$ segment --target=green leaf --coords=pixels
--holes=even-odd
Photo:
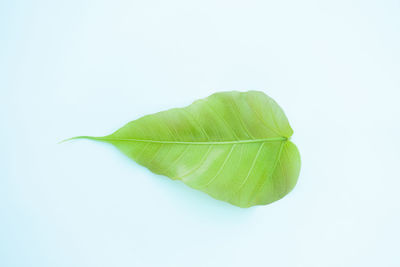
[[[300,155],[295,145],[289,140],[293,132],[284,113],[275,101],[263,93],[256,91],[247,92],[224,92],[214,94],[204,99],[199,100],[184,108],[176,108],[146,116],[130,122],[112,134],[102,137],[79,136],[71,139],[86,138],[111,143],[130,158],[155,173],[167,176],[175,180],[180,180],[191,187],[202,191],[217,199],[225,201],[240,207],[248,207],[256,205],[264,205],[280,199],[291,191],[296,184],[300,169]]]

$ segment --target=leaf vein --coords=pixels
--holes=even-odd
[[[205,136],[209,141],[210,139],[210,137],[209,136],[202,125],[200,123],[188,110],[185,109],[187,108],[180,108],[182,109],[177,109],[184,112],[184,114],[190,115],[188,116],[191,117],[193,121],[198,127],[200,130]]]
[[[211,184],[218,176],[222,171],[230,157],[236,145],[235,143],[231,148],[228,154],[225,159],[220,168],[214,176],[215,177],[213,177],[202,187],[205,187]]]
[[[248,178],[253,170],[260,153],[262,148],[263,147],[265,143],[262,143],[262,144],[259,148],[254,159],[253,158],[252,164],[247,174],[247,175],[242,183],[239,187],[237,191],[239,192],[244,186],[246,183],[248,179]]]
[[[227,129],[230,128],[232,133],[238,141],[239,140],[241,139],[236,135],[234,128],[226,121],[226,119],[217,112],[214,109],[207,101],[203,101],[203,103],[205,103],[214,114],[224,122],[225,126]]]
[[[182,141],[159,140],[142,139],[126,138],[117,138],[101,137],[81,136],[71,138],[64,141],[76,139],[89,139],[101,141],[117,141],[138,142],[157,143],[166,144],[170,144],[205,145],[224,145],[229,144],[252,143],[271,142],[280,141],[285,141],[289,139],[285,137],[277,137],[257,139],[238,140],[224,141],[208,141],[204,142]]]
[[[207,157],[211,150],[212,146],[211,144],[207,151],[203,156],[201,160],[200,160],[198,165],[194,167],[186,173],[178,178],[176,178],[181,180],[181,179],[190,175],[198,169],[203,165]]]
[[[259,192],[263,187],[265,185],[266,181],[270,179],[274,173],[276,169],[277,165],[280,160],[281,154],[285,143],[283,140],[280,146],[279,151],[277,155],[277,157],[275,161],[272,169],[270,174],[268,174],[268,175],[262,183],[258,188],[255,188],[254,193],[253,192],[252,196],[256,197]],[[261,177],[262,179],[262,176]]]

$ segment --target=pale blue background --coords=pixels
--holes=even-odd
[[[307,267],[400,266],[399,246],[400,240],[399,108],[400,86],[400,6],[399,0],[353,1],[225,1],[219,0],[187,1],[34,1],[0,0],[0,267],[14,267],[169,266],[173,267],[194,266],[302,266]],[[79,141],[57,145],[58,141],[76,135],[104,135],[145,114],[189,104],[216,91],[262,89],[283,107],[295,131],[293,139],[300,149],[303,163],[299,183],[293,192],[280,201],[268,206],[240,209],[215,200],[182,184],[154,174],[130,161],[110,146],[87,141]]]

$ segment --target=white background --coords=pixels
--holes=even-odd
[[[220,0],[188,1],[0,1],[0,266],[59,267],[124,266],[192,266],[302,266],[306,267],[375,266],[400,266],[399,246],[400,232],[399,118],[400,76],[400,1],[224,1]],[[106,136],[127,122],[143,115],[189,104],[218,90],[262,90],[276,100],[284,109],[295,132],[292,139],[298,145],[302,158],[302,168],[297,188],[282,200],[267,206],[241,209],[213,199],[180,183],[155,175],[131,161],[107,144],[84,141],[57,144],[59,140],[78,135]]]

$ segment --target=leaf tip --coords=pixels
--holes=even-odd
[[[95,137],[87,136],[75,136],[77,137],[73,137],[65,139],[57,143],[57,144],[61,144],[65,142],[72,141],[70,140],[83,139],[87,139],[96,140],[96,138]]]

